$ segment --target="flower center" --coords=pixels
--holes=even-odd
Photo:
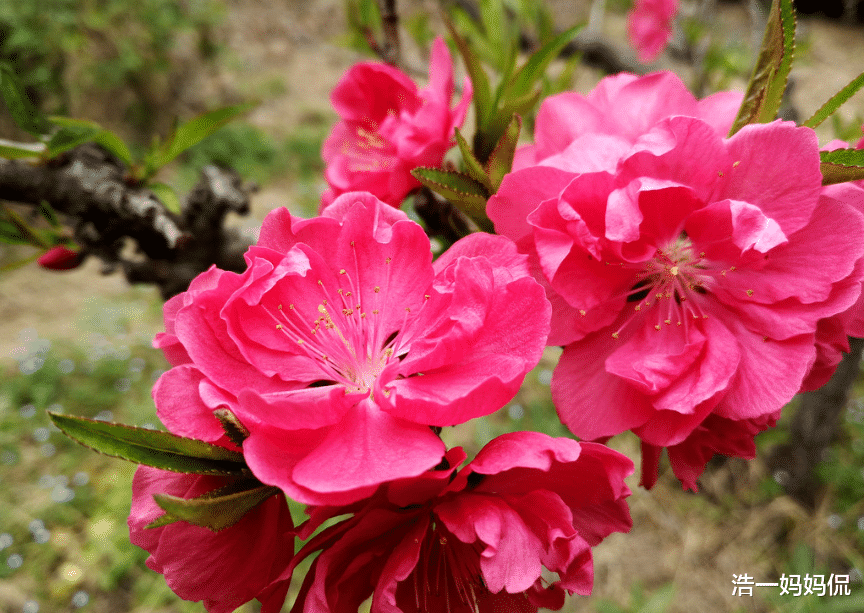
[[[464,543],[456,537],[442,524],[433,518],[429,528],[420,546],[419,558],[413,572],[413,578],[403,583],[404,587],[413,587],[414,595],[413,599],[417,612],[436,611],[462,611],[464,606],[473,613],[479,613],[479,601],[488,591],[480,569],[481,546],[479,542],[471,543]]]
[[[307,301],[302,313],[293,303],[286,304],[280,303],[273,308],[264,307],[276,324],[276,330],[295,342],[300,352],[312,359],[321,372],[321,377],[309,386],[342,385],[347,393],[373,393],[377,379],[392,360],[403,360],[408,352],[410,341],[411,308],[406,306],[399,326],[394,330],[394,318],[386,313],[394,308],[387,301],[389,274],[385,281],[385,287],[375,286],[363,293],[355,280],[360,278],[356,267],[353,276],[344,269],[339,270],[340,287],[334,293],[319,279],[317,283],[321,298],[313,312]],[[393,258],[387,257],[384,263],[388,268]],[[390,392],[386,389],[382,392],[387,396]]]
[[[683,234],[674,241],[656,250],[653,258],[639,265],[635,277],[635,283],[626,294],[628,303],[636,303],[633,307],[634,313],[612,336],[617,339],[624,327],[639,313],[652,313],[657,322],[652,325],[657,332],[665,326],[687,326],[690,320],[707,319],[708,315],[703,311],[700,296],[709,293],[715,282],[712,266],[706,259],[704,252],[697,252],[687,234]],[[728,271],[736,270],[733,265]]]

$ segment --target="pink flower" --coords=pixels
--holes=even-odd
[[[168,586],[182,599],[202,602],[209,613],[231,613],[239,606],[257,597],[266,605],[281,607],[286,592],[265,589],[287,568],[293,554],[294,532],[290,513],[284,496],[274,495],[251,510],[237,523],[217,532],[181,521],[155,528],[144,528],[165,513],[154,501],[153,494],[167,494],[191,498],[230,484],[230,478],[173,473],[140,465],[134,477],[132,505],[128,521],[131,542],[151,553],[146,562],[150,569],[165,576]]]
[[[548,97],[541,105],[536,122],[534,143],[517,149],[513,170],[536,165],[551,166],[575,172],[606,170],[613,173],[620,158],[629,151],[635,142],[661,120],[674,115],[684,115],[701,119],[713,127],[720,136],[725,136],[731,127],[743,97],[739,91],[719,92],[698,101],[675,73],[664,71],[643,76],[621,73],[603,78],[587,96],[576,92],[567,92]]]
[[[307,613],[355,613],[362,602],[372,595],[371,613],[416,613],[445,610],[451,613],[535,612],[541,607],[560,609],[566,593],[590,594],[593,582],[591,548],[614,531],[629,531],[632,524],[625,499],[630,493],[623,480],[633,469],[631,460],[601,445],[554,438],[536,432],[515,432],[493,439],[468,465],[457,471],[466,456],[461,448],[451,449],[440,466],[419,476],[384,485],[371,499],[353,507],[313,508],[310,521],[300,529],[308,535],[326,519],[350,512],[353,516],[320,532],[300,551],[293,564],[318,551],[297,598],[293,611]],[[559,577],[549,585],[541,575],[544,566]]]
[[[816,334],[819,321],[849,309],[859,297],[864,266],[864,214],[822,189],[817,140],[812,130],[783,122],[747,126],[730,139],[722,139],[712,126],[694,117],[674,116],[657,123],[623,155],[613,171],[581,172],[543,166],[526,168],[507,176],[487,209],[498,231],[518,241],[521,250],[530,254],[535,274],[545,285],[554,310],[549,344],[566,345],[552,381],[553,398],[564,423],[581,438],[598,439],[631,429],[650,447],[676,449],[671,466],[685,487],[695,489],[706,458],[715,451],[752,457],[752,447],[740,443],[773,423],[781,407],[798,391],[816,358]],[[643,477],[656,473],[657,454],[643,455]],[[723,436],[713,436],[716,427],[722,427]]]
[[[653,61],[667,45],[672,35],[672,21],[678,9],[678,0],[636,0],[633,9],[628,13],[627,32],[630,43],[637,51],[639,62],[646,63]]]
[[[153,391],[160,418],[176,434],[212,441],[223,435],[212,410],[229,407],[251,433],[243,444],[244,459],[260,481],[280,487],[295,500],[311,504],[341,504],[367,496],[383,481],[419,475],[441,462],[445,446],[431,428],[455,424],[496,411],[516,393],[526,373],[539,361],[549,328],[550,306],[512,242],[502,237],[476,233],[456,243],[433,264],[429,241],[420,226],[369,194],[353,193],[338,197],[321,217],[308,220],[292,217],[286,209],[276,209],[264,220],[258,245],[247,252],[248,269],[242,275],[211,269],[197,278],[186,292],[165,303],[166,332],[155,340],[176,367],[164,374]]]
[[[454,129],[462,124],[472,96],[470,81],[466,78],[460,103],[451,110],[450,103],[453,92],[453,75],[451,58],[443,39],[437,38],[433,45],[430,63],[429,85],[419,91],[412,79],[399,70],[385,64],[366,62],[355,65],[343,77],[332,93],[332,104],[341,118],[324,143],[322,153],[326,166],[325,174],[329,187],[322,197],[322,207],[329,205],[335,197],[350,191],[368,191],[387,203],[398,208],[407,194],[421,185],[409,172],[419,166],[435,167],[441,164],[445,154],[453,144]]]
[[[82,260],[80,253],[63,246],[55,246],[47,251],[37,259],[37,263],[45,269],[58,271],[61,270],[70,270],[76,268],[81,264]]]
[[[820,320],[817,327],[816,338],[817,353],[815,363],[802,383],[800,391],[805,392],[817,389],[828,382],[842,358],[842,353],[848,353],[850,349],[848,341],[849,336],[864,338],[864,291],[854,305],[842,313]],[[864,181],[854,182],[823,186],[823,196],[844,202],[864,214]],[[833,140],[821,149],[827,151],[849,147],[848,143],[838,140]],[[864,138],[858,143],[857,148],[864,148]]]

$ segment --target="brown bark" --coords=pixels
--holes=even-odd
[[[816,473],[816,467],[823,457],[824,451],[838,439],[844,409],[848,400],[851,388],[858,379],[864,339],[850,338],[850,352],[845,355],[831,379],[820,389],[802,394],[801,403],[791,421],[789,442],[774,449],[767,461],[772,473],[788,494],[809,509],[814,509],[823,487]]]
[[[148,189],[135,185],[127,179],[126,170],[120,162],[96,145],[87,143],[44,163],[0,159],[0,199],[35,206],[46,200],[53,209],[65,215],[74,230],[74,239],[82,248],[83,256],[95,255],[104,261],[108,270],[121,267],[130,283],[149,283],[157,285],[165,299],[185,290],[192,279],[213,264],[228,270],[241,271],[246,268],[242,255],[247,245],[221,226],[229,210],[245,215],[249,211],[248,190],[244,188],[236,172],[210,166],[204,169],[200,180],[183,202],[180,217],[169,211]],[[138,253],[134,260],[121,254],[126,238],[133,239]]]

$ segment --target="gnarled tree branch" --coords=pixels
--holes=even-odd
[[[246,268],[242,255],[248,245],[239,240],[237,235],[223,228],[224,218],[230,210],[245,215],[249,209],[249,190],[244,188],[236,172],[211,166],[204,169],[200,181],[186,197],[180,217],[170,212],[151,191],[127,181],[124,165],[96,144],[82,145],[44,163],[35,164],[23,161],[0,159],[0,199],[36,206],[45,201],[68,218],[74,229],[74,237],[85,255],[95,255],[104,261],[109,270],[121,266],[130,282],[156,284],[166,299],[186,289],[193,278],[213,264],[227,270],[241,271]],[[126,237],[134,241],[140,256],[133,261],[121,253]]]

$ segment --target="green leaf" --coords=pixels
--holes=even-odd
[[[530,92],[535,84],[542,79],[549,64],[558,56],[561,51],[584,26],[576,25],[555,37],[555,38],[535,52],[528,60],[512,77],[508,86],[508,97],[520,97]]]
[[[94,137],[101,131],[101,127],[96,126],[79,125],[81,126],[65,126],[56,131],[47,142],[48,152],[48,157],[55,157],[62,153],[82,144],[93,141]]]
[[[53,157],[62,152],[86,142],[93,142],[100,145],[128,166],[132,165],[132,156],[128,147],[116,133],[105,129],[95,122],[88,120],[76,119],[60,116],[51,116],[48,121],[60,128],[50,139],[48,145],[49,154]]]
[[[38,136],[44,133],[47,128],[47,123],[25,93],[23,85],[10,65],[4,62],[0,64],[0,92],[13,119],[18,126],[29,133]]]
[[[490,232],[494,231],[493,225],[486,215],[485,208],[488,194],[481,184],[465,174],[433,168],[419,167],[412,170],[412,174],[424,185],[450,201],[476,223],[482,231]]]
[[[480,7],[480,13],[484,31],[485,37],[491,49],[495,49],[502,62],[501,68],[505,67],[508,53],[513,45],[513,39],[508,35],[507,28],[507,21],[502,0],[481,0]]]
[[[230,440],[236,445],[240,447],[245,439],[249,437],[250,432],[230,410],[225,408],[213,410],[214,415],[219,421]]]
[[[23,259],[13,261],[0,266],[0,272],[8,272],[28,265],[37,260],[42,254],[41,251]]]
[[[151,154],[150,174],[172,161],[179,155],[219,129],[238,115],[247,111],[254,107],[255,103],[248,103],[218,109],[204,113],[178,126],[161,147]]]
[[[37,229],[30,227],[22,217],[14,210],[4,205],[0,205],[5,213],[8,220],[15,228],[23,240],[22,242],[47,249],[54,245],[41,234]]]
[[[492,107],[492,94],[490,82],[479,60],[465,40],[456,32],[450,21],[444,20],[458,48],[472,84],[474,105],[478,130],[487,123],[489,118],[494,111]]]
[[[768,19],[760,53],[749,82],[747,90],[737,116],[729,133],[730,137],[746,125],[753,123],[766,123],[775,120],[785,90],[794,55],[795,41],[795,15],[791,0],[773,0]]]
[[[521,118],[518,114],[514,114],[507,128],[490,156],[487,166],[489,179],[492,184],[492,192],[496,192],[505,175],[512,170],[514,155],[522,125]]]
[[[54,210],[46,200],[41,200],[39,207],[40,212],[53,228],[57,229],[61,229],[61,224]]]
[[[487,173],[483,166],[475,156],[472,151],[469,145],[462,135],[458,127],[455,130],[456,139],[459,148],[469,176],[483,185],[485,189],[492,191],[492,186]]]
[[[171,433],[48,412],[49,416],[57,427],[72,439],[103,454],[173,472],[209,475],[245,475],[249,472],[241,454],[206,442],[178,436]]]
[[[4,219],[0,219],[0,241],[9,244],[31,244],[27,237],[20,232],[16,225]],[[37,254],[38,257],[41,254]]]
[[[650,598],[639,608],[638,613],[665,613],[670,606],[675,595],[675,588],[673,584],[668,584],[659,588],[651,594]]]
[[[8,159],[25,158],[29,158],[38,157],[45,153],[46,149],[45,145],[41,143],[20,143],[4,139],[0,139],[0,157]]]
[[[858,180],[864,180],[864,150],[854,149],[839,149],[834,151],[820,152],[821,163],[820,167],[823,177],[822,184],[827,185]]]
[[[159,527],[175,521],[183,521],[218,532],[235,524],[249,511],[270,497],[280,492],[279,488],[262,484],[256,479],[240,479],[234,483],[191,499],[187,499],[167,494],[154,494],[154,500],[166,513],[147,526],[147,528]]]
[[[846,86],[831,98],[811,117],[802,124],[804,126],[814,128],[818,126],[830,116],[864,86],[864,72],[862,72]]]
[[[168,210],[179,215],[181,212],[181,206],[179,198],[174,189],[165,183],[157,182],[149,182],[147,187],[162,203]]]

